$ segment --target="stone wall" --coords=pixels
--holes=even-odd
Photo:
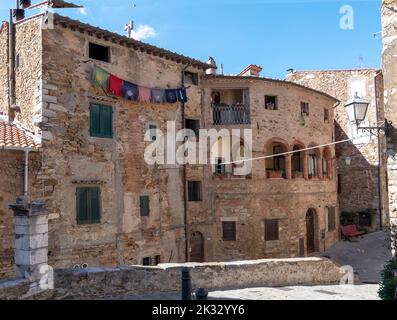
[[[397,161],[393,157],[397,152],[397,132],[395,129],[397,121],[397,37],[397,0],[384,0],[382,10],[383,47],[383,66],[385,97],[385,112],[386,118],[393,122],[393,134],[389,140],[388,138],[388,153],[390,156],[388,159],[388,176],[389,198],[389,203],[390,215],[393,220],[397,219],[397,166]]]
[[[385,136],[378,138],[361,131],[357,131],[357,127],[350,123],[345,108],[347,101],[353,98],[356,91],[359,95],[371,100],[367,116],[368,122],[361,126],[375,126],[384,119],[383,90],[383,78],[379,70],[373,69],[356,69],[354,70],[295,71],[287,75],[287,80],[295,82],[327,93],[339,99],[341,103],[335,110],[335,116],[336,126],[335,131],[336,141],[357,138],[353,143],[344,143],[336,146],[337,167],[340,181],[341,192],[338,196],[340,211],[353,213],[366,212],[371,213],[371,226],[369,230],[379,229],[381,225],[380,217],[382,211],[382,226],[388,225],[387,189],[386,184],[386,159],[383,155],[379,160],[378,147],[383,150],[385,146]],[[346,161],[347,157],[352,161],[349,165]],[[382,205],[380,205],[380,197]]]
[[[155,267],[142,267],[136,266],[107,269],[65,270],[55,270],[54,285],[55,290],[46,292],[36,297],[43,299],[96,299],[140,295],[162,292],[176,292],[181,290],[181,270],[185,265],[191,270],[192,286],[193,290],[200,287],[208,290],[255,287],[273,287],[299,285],[321,285],[338,284],[343,276],[339,266],[330,260],[318,258],[305,258],[301,259],[287,259],[251,261],[224,263],[192,264],[166,264]],[[23,297],[27,289],[23,281],[15,283],[0,284],[0,299],[9,299],[17,297]]]
[[[8,91],[9,87],[8,78],[8,31],[9,31],[7,22],[3,22],[0,26],[0,115],[8,116],[8,112],[9,96]]]
[[[14,246],[15,242],[14,227],[14,217],[12,211],[8,209],[8,205],[14,202],[16,197],[23,194],[24,164],[24,153],[20,151],[6,151],[0,150],[0,222],[0,279],[9,278],[15,276],[14,257]],[[30,159],[29,163],[30,171],[29,179],[31,188],[38,183],[36,175],[40,168],[40,154],[30,153]]]

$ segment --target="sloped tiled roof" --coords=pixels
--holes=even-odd
[[[26,131],[20,128],[15,125],[10,124],[0,120],[0,148],[19,148],[36,149],[40,147],[40,145],[34,141],[33,137]]]

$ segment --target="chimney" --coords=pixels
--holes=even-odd
[[[207,62],[208,66],[209,64],[209,68],[206,70],[206,74],[209,75],[216,75],[217,73],[217,68],[216,61],[213,59],[215,58],[209,57],[208,61]]]
[[[244,76],[259,77],[260,75],[260,73],[263,69],[259,66],[252,64],[248,66],[238,75],[240,76]]]

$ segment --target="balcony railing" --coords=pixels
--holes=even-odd
[[[242,104],[238,103],[233,105],[221,104],[212,104],[213,112],[213,121],[214,125],[241,125],[250,124],[250,117],[249,106]]]

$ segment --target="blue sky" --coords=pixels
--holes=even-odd
[[[72,9],[62,10],[62,14],[124,35],[124,24],[133,19],[137,30],[141,25],[139,36],[150,36],[143,41],[205,61],[211,54],[219,64],[223,62],[225,73],[234,74],[239,72],[250,63],[257,64],[263,67],[262,76],[284,78],[288,68],[299,70],[352,68],[361,67],[380,67],[382,45],[380,36],[377,40],[373,34],[381,30],[380,9],[382,0],[358,0],[354,1],[324,0],[167,0],[156,1],[142,0],[66,0],[87,6],[85,10]],[[341,30],[339,23],[342,16],[339,12],[342,5],[351,5],[354,10],[354,30]],[[7,7],[15,4],[15,0],[2,0],[0,6],[0,20],[8,19]]]

